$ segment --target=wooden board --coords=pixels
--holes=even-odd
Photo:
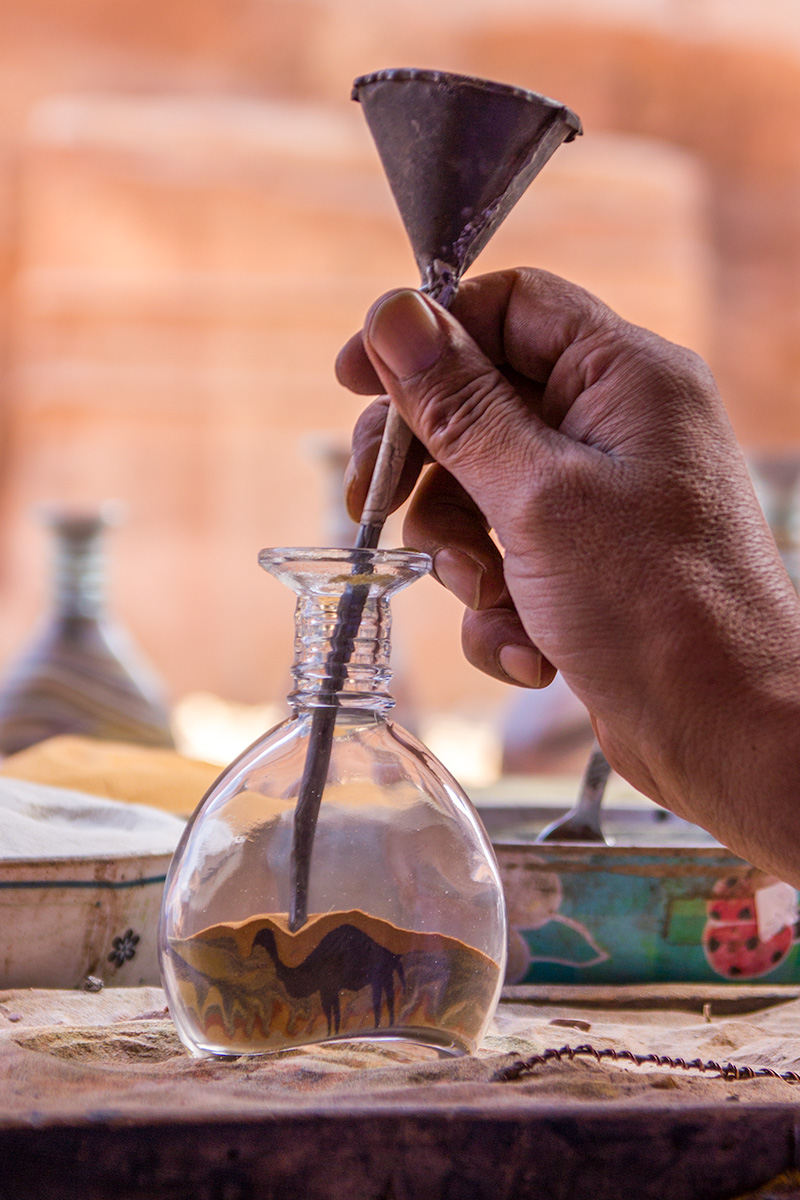
[[[539,1200],[723,1200],[753,1189],[796,1163],[800,1105],[771,1106],[728,1105],[666,1112],[613,1106],[535,1110],[523,1105],[501,1114],[433,1107],[419,1110],[341,1106],[335,1111],[276,1112],[248,1120],[121,1122],[96,1114],[85,1124],[1,1130],[2,1200],[239,1200]]]

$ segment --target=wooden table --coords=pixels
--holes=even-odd
[[[448,1059],[387,1044],[330,1045],[265,1059],[193,1060],[179,1044],[158,989],[107,990],[98,994],[25,991],[0,993],[0,1198],[11,1200],[168,1200],[534,1200],[651,1200],[708,1200],[742,1195],[799,1166],[800,1084],[778,1077],[726,1078],[720,1073],[625,1058],[654,1054],[800,1075],[800,988],[660,985],[648,988],[508,988],[485,1046],[476,1058]],[[800,1174],[794,1191],[761,1190],[760,1196],[800,1196]],[[565,1046],[578,1054],[548,1055]]]

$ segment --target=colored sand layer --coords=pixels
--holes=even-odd
[[[218,924],[170,944],[169,955],[193,1039],[203,1048],[225,1054],[259,1053],[336,1037],[391,1036],[413,1037],[461,1050],[471,1050],[480,1035],[497,988],[499,967],[491,958],[455,938],[441,934],[414,932],[356,910],[313,915],[297,933],[290,933],[285,914],[263,914],[244,921]]]

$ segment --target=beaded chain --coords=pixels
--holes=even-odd
[[[716,1072],[723,1080],[744,1080],[765,1077],[779,1079],[790,1084],[800,1083],[800,1073],[792,1071],[781,1072],[771,1067],[759,1067],[739,1066],[730,1062],[722,1064],[714,1060],[703,1061],[699,1058],[688,1061],[681,1057],[655,1054],[637,1054],[629,1050],[619,1050],[609,1047],[598,1049],[588,1043],[574,1047],[566,1045],[559,1049],[551,1048],[523,1060],[519,1060],[495,1072],[491,1082],[513,1082],[532,1072],[537,1067],[554,1061],[571,1060],[579,1056],[591,1057],[600,1062],[603,1058],[615,1061],[628,1061],[639,1067],[648,1064],[703,1072]]]

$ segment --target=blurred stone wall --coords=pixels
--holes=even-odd
[[[348,99],[352,75],[384,65],[439,66],[507,79],[557,96],[582,114],[586,138],[561,149],[476,264],[479,271],[526,261],[575,278],[634,320],[706,353],[721,379],[738,431],[747,441],[780,445],[798,439],[796,260],[800,243],[795,197],[800,137],[800,58],[785,48],[694,40],[679,28],[632,27],[621,18],[600,27],[595,16],[546,4],[406,4],[403,8],[354,0],[201,0],[164,7],[145,0],[6,0],[0,20],[0,386],[5,437],[0,466],[0,664],[14,651],[44,599],[46,546],[30,512],[39,501],[89,505],[113,494],[128,503],[129,521],[112,539],[114,606],[177,694],[200,687],[242,700],[271,699],[285,690],[291,643],[291,600],[254,565],[261,544],[316,543],[324,538],[326,482],[308,440],[318,430],[344,442],[361,402],[338,389],[331,370],[336,352],[381,289],[415,281],[412,258],[359,111]],[[491,708],[506,694],[463,663],[459,647],[459,606],[427,580],[396,600],[399,662],[420,708]]]
[[[605,129],[648,135],[689,150],[703,163],[709,182],[706,227],[714,268],[711,314],[714,338],[708,352],[739,436],[748,444],[770,445],[800,441],[800,209],[797,200],[800,177],[800,53],[797,48],[687,40],[640,29],[605,30],[591,25],[570,28],[517,21],[503,29],[500,23],[488,24],[476,34],[470,60],[475,69],[488,74],[529,72],[546,92],[567,96],[586,121],[588,136]]]

